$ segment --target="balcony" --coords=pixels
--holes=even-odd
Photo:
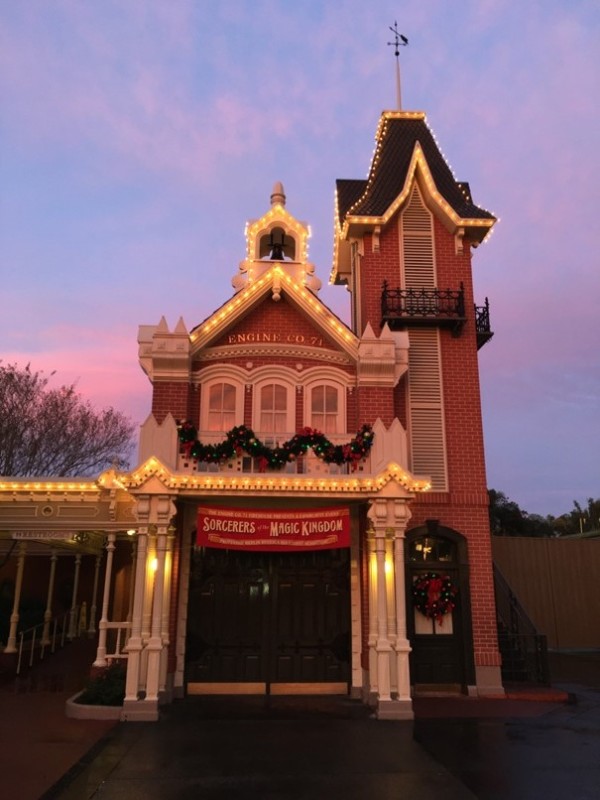
[[[216,462],[197,461],[187,457],[180,450],[177,461],[177,472],[202,475],[207,474],[225,474],[231,476],[238,474],[267,474],[271,473],[282,476],[288,474],[312,477],[325,477],[351,474],[351,467],[346,463],[342,464],[328,463],[319,458],[309,449],[306,454],[284,465],[281,469],[271,470],[262,468],[258,460],[244,453],[230,461]],[[294,433],[280,433],[277,437],[265,436],[260,438],[267,446],[274,447],[292,438]],[[205,444],[216,444],[224,438],[222,433],[200,431],[197,436]],[[344,432],[343,434],[327,434],[327,438],[335,445],[346,444],[352,435]],[[370,456],[368,455],[363,461],[359,462],[356,471],[360,474],[368,474],[370,470]]]
[[[399,330],[418,325],[434,325],[451,329],[454,336],[459,336],[467,319],[465,311],[464,288],[462,283],[459,289],[417,288],[390,288],[384,280],[381,301],[381,325],[387,323],[391,330]],[[489,302],[487,298],[483,307],[474,306],[478,349],[484,345],[493,335],[490,329],[489,310]]]

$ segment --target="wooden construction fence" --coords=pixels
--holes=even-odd
[[[546,635],[550,650],[575,650],[600,649],[600,538],[588,539],[558,539],[523,537],[503,537],[493,536],[492,541],[493,559],[539,632]]]

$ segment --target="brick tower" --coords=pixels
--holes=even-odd
[[[472,281],[472,252],[488,235],[496,220],[492,214],[473,203],[468,183],[456,181],[440,150],[422,112],[389,111],[382,114],[376,133],[376,148],[367,180],[338,180],[337,185],[333,282],[347,285],[352,297],[352,329],[359,337],[367,330],[409,334],[409,369],[391,391],[380,391],[377,398],[364,398],[387,425],[397,417],[407,431],[409,444],[408,467],[414,474],[431,476],[432,491],[415,497],[406,538],[407,587],[427,571],[450,573],[459,585],[461,601],[451,620],[440,625],[407,607],[407,631],[411,646],[411,683],[417,687],[462,685],[477,693],[502,693],[497,640],[477,350],[491,338],[487,299],[484,307],[474,305]]]

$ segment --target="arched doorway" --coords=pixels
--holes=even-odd
[[[407,532],[405,546],[406,582],[407,633],[412,649],[410,656],[411,683],[415,688],[465,691],[467,686],[475,683],[472,640],[467,543],[464,537],[454,530],[438,525],[436,521],[430,521],[425,525]],[[455,607],[438,620],[430,618],[417,609],[413,594],[414,584],[430,573],[445,581],[449,580],[456,593],[454,599]]]

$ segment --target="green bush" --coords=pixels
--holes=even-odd
[[[78,704],[113,706],[119,706],[123,704],[125,693],[125,682],[126,670],[124,666],[118,663],[114,663],[105,669],[101,674],[94,678],[89,680],[84,690],[76,700]]]

